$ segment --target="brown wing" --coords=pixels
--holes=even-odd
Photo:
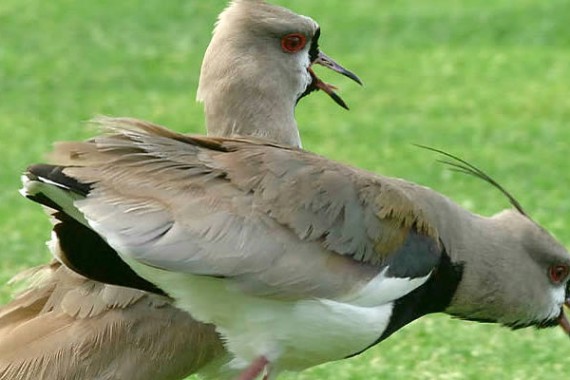
[[[81,191],[76,184],[89,187],[86,199],[70,202],[87,220],[89,225],[123,255],[155,267],[184,272],[233,278],[253,293],[283,296],[302,296],[336,297],[365,284],[398,255],[418,255],[422,267],[418,271],[425,275],[433,268],[439,256],[437,233],[398,181],[380,177],[342,165],[304,151],[255,141],[185,136],[140,121],[111,119],[106,121],[117,133],[99,137],[88,143],[59,144],[54,154],[56,164],[70,166],[62,172],[71,179],[61,186],[64,191]]]

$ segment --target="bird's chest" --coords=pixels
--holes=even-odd
[[[429,276],[412,280],[408,279],[388,278],[381,274],[362,289],[338,300],[318,299],[284,300],[251,296],[230,285],[227,279],[163,271],[133,262],[135,270],[145,277],[150,278],[161,288],[169,289],[169,293],[176,301],[179,307],[191,313],[193,317],[204,322],[215,324],[225,339],[227,348],[235,356],[228,364],[232,370],[242,370],[262,355],[271,363],[273,373],[285,370],[300,370],[326,362],[342,359],[364,350],[376,342],[389,325],[393,313],[394,301],[425,282]]]
[[[392,303],[374,307],[360,307],[329,300],[316,299],[291,302],[277,302],[273,305],[248,302],[248,310],[225,324],[218,324],[219,330],[227,339],[228,348],[236,357],[231,365],[239,368],[244,367],[255,358],[261,355],[266,356],[269,361],[274,363],[273,371],[290,370],[296,371],[326,362],[345,358],[363,350],[375,342],[387,327],[392,313]]]
[[[286,301],[255,297],[233,290],[221,279],[186,275],[168,282],[180,284],[180,292],[171,292],[180,307],[191,312],[194,317],[205,322],[214,323],[225,339],[227,348],[235,357],[228,365],[236,370],[241,370],[258,357],[264,355],[273,365],[272,371],[299,370],[330,361],[338,360],[350,356],[367,348],[379,338],[388,325],[392,313],[393,303],[387,302],[377,306],[359,306],[347,302],[319,299]]]

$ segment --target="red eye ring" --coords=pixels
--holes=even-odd
[[[289,34],[284,36],[281,40],[281,46],[284,52],[290,53],[294,53],[298,52],[304,48],[306,44],[306,36],[302,34],[298,33]]]
[[[561,283],[567,278],[570,273],[570,269],[567,265],[559,264],[558,265],[554,265],[549,268],[549,275],[552,282],[556,284],[560,284]]]

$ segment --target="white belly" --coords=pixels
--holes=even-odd
[[[382,304],[370,305],[374,302],[365,302],[366,306],[362,306],[362,297],[355,297],[342,301],[319,299],[288,301],[255,297],[250,296],[232,287],[228,280],[163,271],[130,261],[130,265],[141,275],[167,291],[177,302],[178,307],[191,313],[196,319],[216,325],[218,330],[227,340],[226,346],[235,357],[229,364],[234,370],[244,369],[255,359],[263,355],[271,362],[273,374],[285,370],[300,370],[326,362],[342,359],[366,348],[375,342],[382,334],[389,322],[393,306],[392,298],[381,292],[378,298],[383,300]],[[405,294],[427,281],[427,277],[413,280],[395,279],[383,279],[383,287],[393,288],[394,283],[406,282],[408,287],[399,291]],[[362,296],[370,301],[371,288],[364,288]],[[404,294],[396,294],[397,299]]]

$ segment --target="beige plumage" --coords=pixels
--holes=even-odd
[[[304,96],[319,89],[327,93],[338,105],[347,106],[334,91],[334,87],[322,82],[310,67],[310,63],[322,65],[361,84],[357,76],[336,63],[319,49],[318,42],[320,31],[318,24],[310,18],[298,15],[285,8],[274,6],[258,0],[241,0],[234,3],[221,13],[202,65],[197,100],[204,102],[208,136],[249,136],[267,139],[289,146],[300,146],[301,142],[294,114],[296,103]],[[295,53],[284,51],[285,36],[307,36],[302,49]]]
[[[264,372],[272,379],[285,370],[297,370],[354,355],[376,344],[407,323],[430,312],[445,312],[466,319],[499,323],[515,328],[531,326],[547,327],[566,323],[563,306],[568,295],[570,256],[564,247],[532,220],[514,200],[515,210],[506,210],[489,218],[473,214],[433,190],[403,180],[379,176],[300,150],[254,139],[231,139],[181,135],[149,123],[131,119],[99,119],[109,132],[86,142],[57,143],[50,163],[31,166],[23,179],[25,196],[40,203],[57,205],[62,223],[81,224],[103,238],[130,267],[109,276],[108,281],[136,287],[138,282],[124,281],[130,269],[172,296],[180,306],[200,320],[214,323],[226,340],[233,359],[214,373],[213,378],[233,378],[237,372],[249,380]],[[108,266],[110,261],[96,252],[76,257],[76,249],[63,252],[62,261],[88,273],[93,262]],[[488,180],[485,174],[461,161],[455,167]],[[60,230],[62,238],[74,230]]]
[[[39,283],[3,308],[0,315],[0,359],[0,379],[132,379],[181,379],[223,354],[224,350],[212,326],[196,322],[186,314],[172,307],[169,300],[146,292],[102,284],[75,274],[56,262],[36,269],[35,277],[42,277]]]
[[[213,360],[224,356],[224,350],[212,326],[199,323],[172,305],[169,299],[161,296],[99,283],[75,274],[56,261],[18,276],[32,283],[25,292],[0,309],[0,379],[67,379],[76,378],[123,379],[179,379],[195,372]],[[303,58],[287,55],[285,65],[282,56],[256,38],[256,31],[263,36],[273,27],[270,23],[253,29],[247,22],[248,18],[258,21],[278,16],[282,23],[278,27],[289,26],[291,30],[303,29],[310,44],[318,26],[314,21],[286,10],[257,1],[242,0],[233,3],[221,16],[202,66],[199,99],[204,102],[209,133],[217,135],[232,134],[255,135],[299,147],[300,141],[294,117],[294,107],[301,92],[323,87],[316,77],[311,80],[308,72],[299,70],[307,59],[309,46],[302,52]],[[250,44],[258,45],[275,54],[253,54],[247,58],[243,51],[235,50],[227,35],[240,36]],[[354,75],[334,64],[333,69],[349,76]],[[56,241],[51,247],[56,255],[59,248]],[[290,85],[288,92],[283,90],[283,84]],[[224,53],[223,59],[219,58],[220,50]]]

